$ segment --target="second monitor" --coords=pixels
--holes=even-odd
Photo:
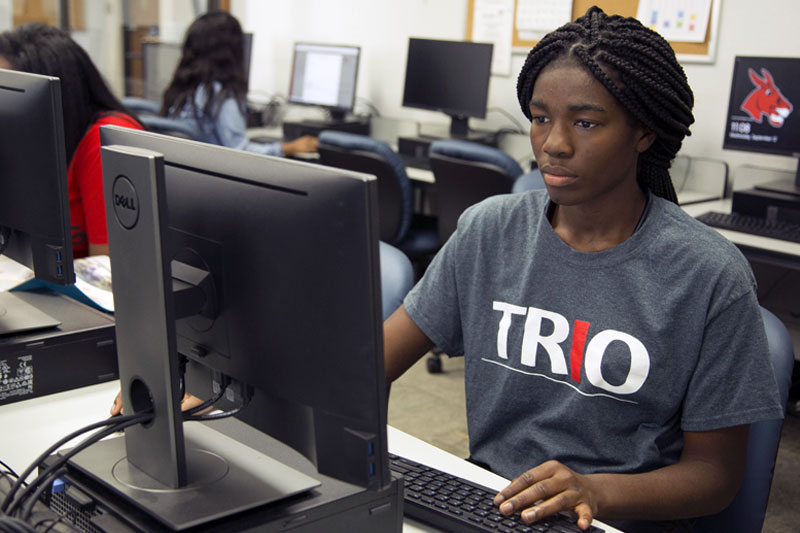
[[[485,118],[487,105],[493,48],[493,44],[462,41],[451,41],[410,38],[409,43],[402,106],[443,112],[451,118],[450,137],[467,137],[469,133],[468,119],[472,117],[477,118]]]
[[[292,139],[305,135],[317,135],[325,129],[331,129],[367,135],[369,131],[369,122],[359,118],[347,117],[354,110],[360,51],[359,46],[304,43],[295,43],[288,103],[319,107],[326,110],[331,117],[327,120],[307,120],[298,122],[286,121],[283,126],[284,138]]]
[[[296,104],[319,106],[329,110],[332,120],[337,121],[344,120],[345,116],[352,111],[355,103],[356,85],[360,53],[360,48],[356,46],[315,44],[309,43],[296,43],[294,47],[292,74],[288,102]]]

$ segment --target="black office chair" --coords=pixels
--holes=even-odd
[[[455,230],[459,216],[468,207],[490,196],[512,192],[515,181],[523,175],[523,171],[517,162],[506,153],[492,147],[471,142],[453,139],[441,139],[433,142],[430,147],[429,157],[435,179],[437,192],[436,209],[438,220],[438,231],[441,242],[445,242]]]
[[[378,195],[380,230],[380,239],[399,248],[417,263],[418,271],[422,261],[437,251],[441,244],[437,235],[435,218],[413,214],[412,185],[406,173],[405,166],[400,156],[385,143],[367,136],[337,131],[326,130],[320,133],[318,148],[321,163],[329,166],[376,175],[378,182]]]
[[[486,145],[455,139],[439,139],[430,144],[429,157],[436,184],[436,209],[439,239],[443,244],[455,231],[458,219],[465,209],[493,195],[511,193],[516,181],[524,176],[522,169],[514,159],[504,152]],[[441,352],[434,348],[426,360],[426,367],[429,373],[440,373],[442,369]],[[538,169],[525,178],[525,185],[519,191],[531,188],[543,188],[544,184]]]

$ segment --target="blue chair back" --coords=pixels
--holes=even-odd
[[[782,427],[782,419],[758,421],[750,426],[745,472],[741,487],[732,503],[723,511],[715,515],[698,519],[695,524],[694,531],[711,532],[719,531],[749,533],[761,531],[766,511]],[[771,311],[761,308],[762,317],[766,331],[772,364],[779,390],[781,402],[785,409],[788,398],[794,359],[794,352],[792,340],[784,324]]]
[[[362,135],[337,131],[327,130],[321,132],[318,138],[318,152],[322,163],[330,166],[376,175],[378,182],[378,194],[380,221],[380,239],[393,245],[401,242],[406,236],[411,225],[413,204],[412,199],[412,188],[402,159],[387,143]]]
[[[122,99],[122,104],[129,110],[138,115],[159,115],[161,106],[159,102],[139,97],[128,96]]]
[[[403,300],[414,284],[414,272],[412,264],[407,255],[397,248],[381,241],[379,245],[381,280],[383,320],[385,320],[402,304]]]
[[[139,115],[139,119],[148,131],[198,141],[202,141],[195,130],[181,121],[171,118],[153,115]]]

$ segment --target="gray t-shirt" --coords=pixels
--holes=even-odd
[[[493,197],[464,212],[454,233],[404,302],[408,314],[427,336],[449,355],[465,355],[467,414],[471,457],[510,479],[547,460],[556,459],[580,473],[602,472],[631,473],[649,471],[678,461],[682,446],[682,431],[702,431],[782,417],[751,269],[736,246],[668,201],[653,196],[638,230],[626,241],[609,250],[595,253],[576,252],[557,236],[545,215],[549,200],[545,190]]]

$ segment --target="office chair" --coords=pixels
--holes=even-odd
[[[191,140],[202,141],[195,130],[182,122],[172,118],[153,115],[142,114],[138,116],[140,122],[144,125],[147,130],[153,132]]]
[[[492,147],[471,142],[453,139],[440,139],[431,143],[429,155],[431,167],[435,178],[437,195],[436,202],[439,240],[444,243],[455,230],[458,218],[466,208],[490,196],[511,192],[514,181],[524,173],[518,163],[506,153]]]
[[[413,286],[414,280],[414,273],[410,259],[400,250],[382,241],[379,244],[383,320],[389,317],[402,303],[404,298]]]
[[[329,166],[376,175],[378,182],[378,194],[380,229],[380,239],[400,249],[414,261],[422,259],[436,252],[441,245],[437,235],[435,218],[413,214],[412,185],[407,175],[404,164],[400,156],[385,143],[367,136],[338,131],[326,130],[321,132],[318,138],[318,151],[321,163]]]
[[[130,96],[122,98],[122,103],[126,108],[139,116],[144,115],[159,115],[161,106],[161,103],[145,98]]]
[[[695,522],[694,531],[707,532],[725,531],[730,532],[761,532],[766,511],[782,427],[782,419],[760,421],[750,425],[745,472],[741,487],[733,501],[726,509],[715,515],[700,518]],[[772,364],[779,390],[781,405],[785,408],[787,402],[794,362],[794,353],[792,340],[784,324],[772,313],[762,307],[761,312],[767,336]]]
[[[525,187],[520,187],[520,191],[529,188],[544,188],[544,183],[538,169],[528,175],[524,174],[519,164],[506,153],[486,145],[454,139],[440,139],[431,143],[429,157],[436,184],[436,209],[439,239],[443,244],[455,231],[458,219],[465,209],[493,195],[511,193],[518,179],[525,178]],[[440,373],[442,369],[441,352],[434,348],[426,361],[426,367],[429,373]]]

